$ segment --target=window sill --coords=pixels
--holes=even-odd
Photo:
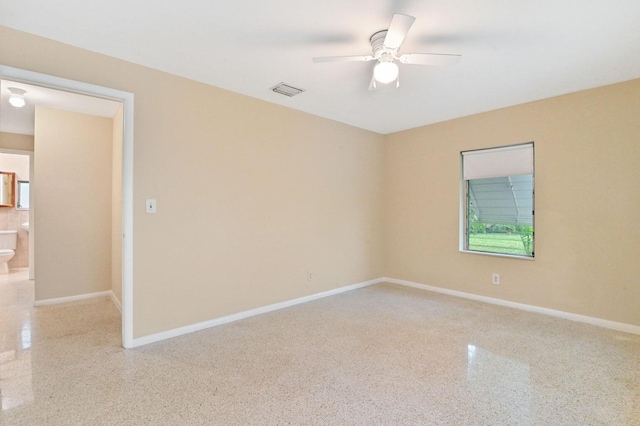
[[[532,261],[535,260],[535,257],[524,256],[516,255],[505,254],[485,252],[466,250],[462,250],[461,248],[460,252],[463,253],[478,255],[490,256],[495,257],[510,258],[524,260]]]

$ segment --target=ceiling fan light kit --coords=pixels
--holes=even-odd
[[[459,62],[461,56],[452,54],[438,54],[428,53],[399,55],[399,50],[409,30],[416,19],[412,16],[401,14],[394,14],[388,29],[376,32],[369,38],[373,55],[348,56],[320,57],[312,58],[315,63],[330,62],[364,62],[376,60],[378,62],[374,67],[372,79],[368,90],[374,90],[378,87],[376,83],[387,84],[394,81],[399,88],[399,68],[397,62],[404,64],[425,65],[453,65]]]
[[[398,76],[399,70],[398,66],[392,61],[381,61],[374,67],[374,77],[377,82],[384,84],[386,84],[396,80]]]

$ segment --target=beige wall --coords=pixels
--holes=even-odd
[[[390,277],[620,322],[640,325],[640,263],[637,258],[640,239],[640,228],[635,223],[640,207],[640,79],[629,82],[577,93],[428,126],[387,136],[386,158],[386,274]],[[460,196],[460,151],[518,143],[535,141],[536,259],[530,261],[462,253],[458,252]],[[502,286],[493,286],[490,279],[493,272],[502,273]]]
[[[135,125],[134,300],[136,336],[170,329],[382,276],[381,213],[384,144],[382,136],[193,82],[149,71],[149,77],[157,86],[135,92],[136,114]],[[158,199],[158,214],[144,214],[145,198]],[[317,278],[307,284],[307,271],[315,272]]]
[[[135,93],[134,142],[134,336],[138,337],[383,276],[382,206],[383,200],[384,136],[368,132],[171,75],[0,27],[0,59],[7,65]],[[147,198],[158,199],[158,214],[146,215],[143,204]],[[316,275],[310,283],[306,278],[308,270]]]
[[[35,135],[34,180],[32,187],[34,192],[35,272],[35,300],[42,300],[111,290],[111,174],[112,136],[113,124],[111,119],[36,106]]]
[[[640,263],[634,260],[640,230],[631,221],[639,206],[638,177],[638,81],[584,92],[407,131],[386,137],[62,44],[0,27],[0,59],[7,65],[127,91],[135,94],[134,147],[134,336],[138,337],[382,276],[392,277],[638,325],[640,289],[635,283]],[[527,261],[458,253],[460,150],[531,141],[536,142],[536,261]],[[158,199],[158,213],[150,216],[143,211],[145,198]],[[491,272],[502,273],[503,285],[490,285]],[[307,271],[314,272],[314,280],[306,282]]]
[[[14,134],[12,133],[0,132],[0,148],[28,151],[34,151],[34,137],[31,135]]]
[[[16,173],[15,180],[17,185],[17,180],[24,180],[29,181],[29,156],[27,155],[7,153],[0,153],[0,171]],[[17,193],[16,195],[16,201],[17,199]]]
[[[121,107],[112,120],[113,124],[112,135],[113,139],[112,144],[112,187],[111,216],[112,220],[111,239],[111,288],[118,301],[122,302],[122,235],[123,231],[122,226],[122,159],[123,137],[123,108]]]

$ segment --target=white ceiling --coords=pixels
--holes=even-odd
[[[34,131],[35,105],[104,117],[113,118],[119,109],[121,103],[113,101],[77,94],[6,80],[0,80],[0,132],[33,135]],[[21,108],[12,107],[9,103],[10,92],[9,88],[17,88],[25,90],[25,106]]]
[[[25,0],[0,2],[0,24],[182,76],[264,100],[385,134],[436,122],[640,77],[640,0],[456,0],[304,1],[270,0],[239,0],[231,1],[185,0],[179,2],[163,0],[63,1]],[[400,88],[386,87],[374,92],[367,90],[374,63],[311,63],[314,56],[370,54],[369,38],[374,32],[387,28],[393,13],[407,13],[417,19],[399,53],[462,53],[462,62],[454,67],[400,65]],[[269,90],[281,81],[307,90],[292,99]]]

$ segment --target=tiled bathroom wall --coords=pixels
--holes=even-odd
[[[18,238],[16,250],[16,254],[14,256],[9,262],[9,269],[29,267],[29,242],[28,233],[20,227],[23,222],[29,222],[29,210],[17,210],[12,207],[0,207],[0,230],[18,230]]]

